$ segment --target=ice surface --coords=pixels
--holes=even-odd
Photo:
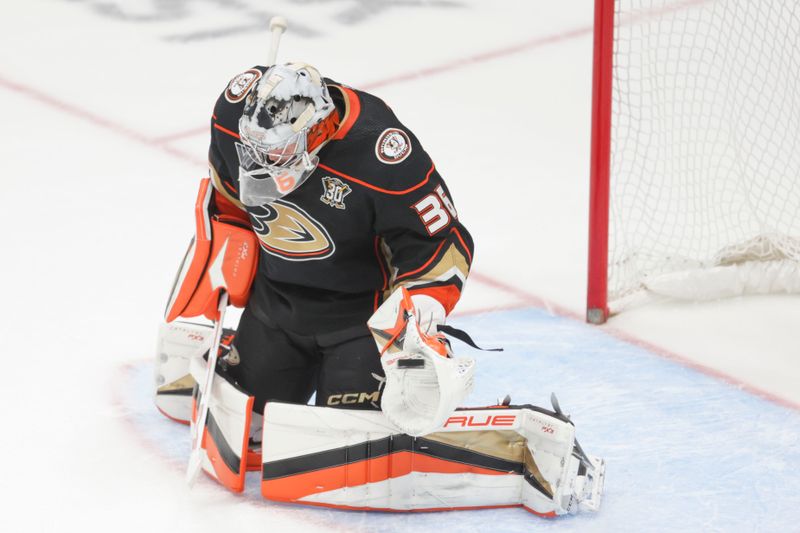
[[[0,312],[5,369],[0,395],[4,468],[0,484],[0,531],[196,531],[330,531],[471,530],[557,529],[621,531],[788,531],[800,517],[797,501],[798,427],[797,412],[619,340],[600,330],[537,310],[499,311],[532,307],[581,316],[585,289],[592,0],[564,3],[535,0],[368,3],[346,0],[324,2],[231,0],[165,2],[129,0],[35,0],[5,3],[0,18],[0,82],[3,207],[0,211],[4,308]],[[183,482],[184,429],[164,419],[149,405],[149,363],[165,299],[193,228],[192,208],[199,178],[205,176],[208,122],[214,100],[233,76],[264,60],[268,49],[267,20],[278,11],[290,20],[279,57],[308,61],[339,82],[372,88],[418,136],[434,158],[477,245],[475,265],[459,312],[483,314],[456,319],[481,343],[505,345],[505,354],[480,354],[475,404],[487,403],[509,391],[515,400],[545,404],[551,390],[574,417],[585,448],[609,459],[606,499],[599,514],[545,522],[520,510],[422,515],[374,515],[269,504],[252,492],[237,498],[203,479],[190,493]],[[800,303],[795,296],[749,298],[695,305],[664,303],[629,311],[611,320],[611,327],[756,388],[800,406]]]
[[[453,324],[476,334],[476,341],[487,346],[503,345],[503,353],[477,352],[457,343],[458,352],[477,357],[479,377],[468,405],[489,405],[508,392],[515,402],[530,402],[548,407],[550,391],[556,392],[562,407],[575,421],[578,438],[587,453],[604,457],[608,463],[604,500],[599,513],[544,520],[519,509],[401,515],[297,508],[290,514],[300,519],[325,517],[329,524],[355,531],[447,530],[468,532],[492,523],[502,531],[620,531],[661,531],[791,531],[796,525],[796,495],[800,489],[800,480],[792,468],[800,463],[800,413],[761,399],[728,384],[652,354],[643,349],[571,319],[553,316],[541,310],[518,310],[461,318]],[[152,362],[143,361],[121,370],[121,405],[129,406],[123,416],[133,432],[161,455],[164,463],[178,472],[186,464],[188,429],[157,414],[147,391],[152,385]],[[287,507],[260,499],[258,473],[248,476],[248,489],[241,499],[268,512]],[[202,484],[213,485],[213,481],[203,478]]]

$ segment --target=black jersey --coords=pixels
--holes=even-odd
[[[282,328],[299,333],[322,333],[365,323],[387,295],[399,285],[436,297],[449,312],[459,297],[472,260],[473,246],[471,237],[459,220],[449,192],[434,164],[413,133],[406,128],[383,101],[372,95],[325,79],[341,121],[335,135],[319,152],[319,166],[300,187],[273,203],[257,207],[245,207],[238,198],[238,121],[243,111],[245,97],[266,69],[258,66],[235,77],[217,101],[211,125],[210,171],[217,195],[246,212],[261,245],[259,267],[249,305],[257,315],[268,318]]]

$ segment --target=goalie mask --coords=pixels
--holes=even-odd
[[[240,164],[239,179],[241,201],[248,206],[264,205],[284,196],[298,188],[316,168],[319,160],[316,154],[332,136],[338,125],[338,114],[320,73],[312,66],[300,63],[271,66],[247,97],[242,117],[239,121],[240,143],[236,144]]]

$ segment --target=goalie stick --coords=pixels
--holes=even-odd
[[[213,340],[209,352],[205,378],[200,394],[201,394],[196,416],[196,423],[191,426],[192,448],[186,474],[186,480],[189,486],[193,486],[202,467],[203,456],[201,451],[208,413],[211,388],[216,371],[216,366],[222,333],[224,316],[228,301],[228,293],[223,289],[220,294],[218,308],[218,317],[215,323]],[[270,21],[271,40],[268,61],[268,65],[274,65],[276,59],[281,36],[288,26],[286,19],[281,16],[275,16]]]
[[[276,16],[271,18],[270,22],[271,42],[267,65],[271,66],[275,64],[280,39],[283,32],[285,32],[288,27],[287,20],[281,16]]]
[[[186,474],[186,481],[191,488],[194,484],[202,467],[202,455],[201,448],[206,426],[211,388],[214,379],[223,326],[223,321],[228,302],[227,292],[221,291],[218,308],[218,318],[215,323],[212,343],[209,349],[205,379],[200,390],[200,399],[196,414],[197,420],[191,427],[192,447]]]

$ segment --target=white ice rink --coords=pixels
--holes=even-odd
[[[796,296],[753,297],[699,304],[663,303],[626,311],[601,328],[582,325],[586,281],[592,1],[366,0],[5,0],[0,8],[0,81],[3,206],[0,215],[2,246],[4,377],[0,392],[2,475],[0,479],[0,531],[204,532],[304,531],[800,531],[800,345],[800,299]],[[253,489],[238,498],[203,478],[190,493],[182,479],[188,441],[186,430],[160,417],[150,405],[149,363],[169,286],[192,231],[197,180],[206,175],[207,128],[214,100],[233,75],[265,60],[268,48],[267,21],[274,14],[284,14],[291,22],[279,58],[310,61],[328,77],[378,94],[415,133],[435,160],[476,243],[474,270],[455,321],[482,343],[506,346],[504,354],[480,355],[475,405],[511,392],[515,401],[544,404],[553,390],[576,422],[578,436],[587,452],[609,459],[605,501],[600,513],[546,521],[518,509],[402,515],[312,509],[264,502]]]

